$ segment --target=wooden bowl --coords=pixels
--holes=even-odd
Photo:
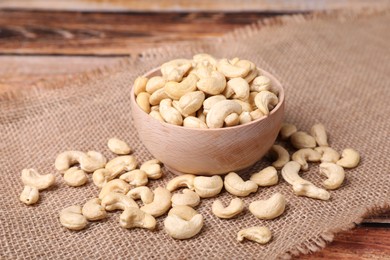
[[[136,102],[133,87],[131,90],[131,103],[132,115],[139,137],[145,146],[155,158],[161,161],[167,169],[176,174],[214,175],[224,174],[233,171],[238,171],[250,167],[263,157],[272,146],[278,134],[282,123],[284,112],[284,91],[279,81],[269,73],[263,70],[259,69],[262,74],[270,78],[274,88],[279,91],[279,104],[272,110],[270,114],[246,124],[232,127],[212,129],[203,129],[183,127],[161,122],[150,116],[141,109]],[[143,75],[149,78],[153,76],[161,75],[159,67]]]

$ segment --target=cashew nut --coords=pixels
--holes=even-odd
[[[211,77],[213,71],[216,71],[214,66],[207,61],[205,61],[198,63],[195,60],[193,63],[193,69],[189,72],[194,74],[200,79]],[[222,76],[225,78],[223,75]]]
[[[165,122],[176,125],[182,125],[183,119],[181,113],[173,107],[172,106],[172,100],[168,99],[163,99],[160,103],[160,113]]]
[[[231,78],[244,77],[248,74],[251,68],[250,63],[248,62],[245,67],[244,64],[241,64],[242,67],[238,66],[237,63],[234,66],[229,60],[225,59],[220,59],[217,65],[217,70],[223,74],[225,75],[225,77]]]
[[[58,171],[63,172],[70,168],[72,166],[80,162],[81,158],[86,155],[85,154],[85,153],[78,151],[66,151],[61,153],[57,156],[57,157],[55,161],[55,167]]]
[[[206,123],[206,116],[203,112],[203,109],[202,108],[198,110],[196,115],[198,119],[205,123]]]
[[[250,212],[256,217],[260,219],[270,220],[278,217],[283,214],[286,204],[286,200],[284,196],[280,193],[276,193],[269,198],[270,199],[264,200],[258,200],[251,203],[250,202],[249,208]]]
[[[115,192],[125,194],[130,190],[131,186],[126,182],[120,179],[115,179],[106,183],[103,187],[99,194],[99,199],[103,199],[107,194],[111,192]]]
[[[198,78],[195,74],[189,74],[184,80],[179,83],[174,81],[170,81],[166,83],[164,89],[166,94],[171,98],[175,100],[177,100],[185,94],[196,90],[197,86]]]
[[[161,101],[161,100],[169,98],[169,97],[165,92],[164,88],[162,88],[157,90],[150,96],[149,101],[150,105],[154,106],[158,105]],[[152,108],[151,109],[152,111]]]
[[[327,138],[327,134],[324,125],[319,123],[312,126],[311,130],[311,134],[315,139],[317,143],[320,147],[324,146],[325,147],[329,146],[328,143]]]
[[[222,95],[214,95],[216,96],[211,96],[205,99],[203,103],[203,114],[206,115],[207,115],[211,108],[217,103],[221,101],[226,100],[226,97]]]
[[[82,170],[77,167],[72,167],[65,171],[64,178],[65,183],[70,186],[75,187],[81,186],[87,183],[88,179],[87,174]]]
[[[236,99],[234,99],[234,101],[240,104],[242,108],[242,112],[249,112],[253,111],[252,107],[248,102]]]
[[[140,168],[140,170],[144,171],[149,179],[158,179],[162,177],[162,172],[160,163],[161,162],[156,159],[152,159],[143,163]]]
[[[328,147],[315,147],[317,148],[313,149],[321,154],[321,162],[331,162],[335,163],[340,159],[340,155],[337,151],[332,148]]]
[[[121,227],[126,228],[143,228],[151,230],[155,229],[156,225],[156,221],[154,217],[150,215],[135,207],[131,207],[125,209],[120,216],[120,220],[119,223]]]
[[[190,174],[185,174],[176,177],[170,180],[167,184],[166,188],[171,192],[181,187],[186,187],[192,190],[194,190],[194,182],[195,176]]]
[[[290,136],[296,132],[297,132],[297,127],[295,125],[288,123],[283,123],[279,133],[282,139],[285,140],[289,138],[290,138]]]
[[[110,173],[112,172],[107,169],[103,168],[95,171],[92,176],[92,179],[94,183],[97,187],[101,188],[109,181],[115,178],[118,175],[115,173]]]
[[[233,113],[235,113],[240,114],[242,110],[241,105],[232,100],[224,100],[215,104],[210,110],[206,117],[206,122],[208,127],[211,128],[219,128],[223,126],[225,118],[229,115]]]
[[[120,176],[119,179],[121,179],[129,183],[130,185],[138,187],[141,186],[145,186],[148,182],[148,177],[144,171],[137,169],[125,173]]]
[[[117,138],[110,138],[108,141],[108,147],[110,150],[112,152],[118,155],[126,155],[130,153],[131,153],[131,149],[129,145],[125,142]]]
[[[145,112],[148,113],[150,112],[150,105],[149,100],[151,95],[149,93],[145,92],[142,92],[138,94],[136,98],[136,102],[141,109]]]
[[[255,98],[259,92],[257,92],[253,91],[255,92],[250,92],[249,97],[248,103],[251,105],[252,109],[253,111],[253,109],[257,109],[256,105],[254,99],[255,101]]]
[[[217,62],[217,60],[211,55],[205,53],[201,53],[193,56],[193,61],[196,63],[201,63],[205,61],[206,61],[211,64],[211,65],[216,66]]]
[[[238,114],[237,113],[233,113],[229,115],[225,118],[224,122],[226,127],[229,127],[238,125],[240,122],[240,118]]]
[[[256,227],[252,227],[244,229],[239,231],[237,235],[237,239],[240,243],[241,242],[245,239],[244,238],[258,243],[260,244],[264,244],[268,243],[271,239],[272,238],[272,234],[270,230],[266,227],[262,226],[254,226]]]
[[[251,110],[250,115],[252,120],[256,120],[266,115],[259,109],[257,109],[252,111]]]
[[[80,158],[80,167],[83,171],[88,172],[93,172],[98,169],[103,168],[104,168],[107,162],[107,160],[104,155],[99,152],[95,151],[88,151],[85,155]]]
[[[226,86],[226,80],[225,76],[221,73],[217,71],[212,71],[210,76],[208,77],[201,78],[197,83],[197,88],[207,94],[212,95],[216,95],[220,94],[225,90]]]
[[[270,151],[271,156],[275,158],[276,156],[276,161],[275,161],[271,164],[277,169],[281,169],[286,163],[290,161],[290,157],[288,152],[285,148],[280,145],[273,145]]]
[[[250,91],[260,92],[263,91],[270,91],[271,87],[271,81],[268,77],[261,75],[255,78],[250,86]]]
[[[165,122],[159,111],[152,111],[148,114],[159,121],[163,123]]]
[[[166,81],[163,77],[159,76],[154,76],[149,79],[146,84],[146,89],[147,93],[152,94],[157,90],[163,88],[166,83]],[[148,99],[149,101],[149,96]],[[138,95],[140,95],[139,93]]]
[[[193,237],[199,233],[203,226],[203,216],[197,213],[193,208],[187,206],[178,206],[173,208],[169,211],[168,215],[164,221],[164,226],[166,231],[172,238],[179,239],[187,239]],[[180,211],[176,209],[180,207]]]
[[[256,95],[255,100],[254,100],[257,107],[260,111],[266,115],[267,115],[270,113],[270,109],[272,110],[278,103],[279,101],[277,96],[273,93],[269,91],[261,91]]]
[[[25,203],[27,205],[31,205],[36,203],[39,199],[39,191],[37,188],[30,186],[26,185],[23,190],[19,198],[21,202]]]
[[[137,77],[137,79],[135,81],[133,86],[134,90],[134,94],[137,96],[139,93],[147,91],[146,90],[146,85],[148,81],[148,78],[144,77]]]
[[[109,192],[103,197],[101,201],[101,206],[106,209],[105,210],[109,211],[120,210],[124,210],[131,207],[139,208],[137,203],[131,198],[130,197],[125,195],[125,194],[114,192]]]
[[[259,72],[255,65],[252,63],[254,66],[254,68],[251,67],[251,69],[248,75],[244,77],[245,80],[249,83],[250,83],[257,77]]]
[[[230,172],[229,174],[225,176],[224,182],[224,186],[225,188],[230,194],[238,196],[247,196],[251,193],[256,192],[258,188],[258,185],[254,182],[250,180],[246,181],[243,181],[243,180],[239,175],[234,172]]]
[[[141,210],[155,217],[158,217],[164,214],[168,211],[171,206],[171,195],[170,191],[164,188],[160,187],[159,187],[154,190],[154,197],[153,202],[152,202],[141,207]]]
[[[223,93],[223,94],[226,98],[230,98],[232,96],[237,99],[241,100],[246,101],[249,99],[249,84],[242,78],[233,78],[228,81],[225,89]]]
[[[296,195],[300,196],[304,196],[316,199],[325,200],[329,200],[330,198],[330,193],[327,191],[323,189],[316,187],[314,184],[310,183],[300,183],[293,185],[293,190]]]
[[[140,186],[130,190],[126,195],[135,200],[140,199],[144,204],[148,204],[153,202],[154,197],[154,193],[148,187],[144,186]]]
[[[161,72],[164,78],[165,78],[169,81],[174,81],[178,82],[182,80],[183,77],[190,69],[192,67],[191,60],[183,59],[177,59],[164,63],[161,67]]]
[[[241,125],[246,124],[252,121],[252,116],[251,118],[250,112],[242,112],[239,117],[239,124]]]
[[[274,185],[278,183],[278,176],[277,171],[273,166],[269,166],[256,173],[252,175],[251,174],[250,180],[254,182],[259,186],[265,187]]]
[[[125,173],[123,172],[134,170],[137,166],[137,162],[135,157],[130,155],[126,155],[124,156],[119,156],[111,160],[106,164],[105,169],[106,169],[111,172],[112,179],[117,177],[120,174]]]
[[[82,210],[81,206],[75,205],[76,206],[71,206],[61,210],[59,215],[60,217],[60,223],[65,227],[71,230],[79,230],[83,229],[87,226],[88,222],[86,217],[82,214]]]
[[[297,149],[308,148],[312,148],[316,147],[316,142],[314,138],[315,137],[313,137],[307,133],[302,131],[297,131],[290,136],[290,141],[293,146]]]
[[[337,161],[337,165],[339,165],[345,168],[352,168],[356,167],[359,163],[360,161],[360,157],[359,153],[356,150],[349,148],[345,149],[344,149],[341,155],[341,159]]]
[[[327,189],[331,189],[331,190],[339,188],[343,182],[345,177],[345,173],[343,167],[340,166],[334,163],[326,162],[324,162],[320,164],[320,173],[321,173],[327,177],[328,179],[323,182],[323,186]]]
[[[213,197],[219,194],[221,191],[223,187],[223,181],[221,177],[217,175],[215,175],[210,177],[202,176],[198,176],[194,178],[193,185],[195,192],[202,198],[208,198]]]
[[[218,217],[221,218],[225,219],[229,219],[234,217],[241,213],[244,209],[244,202],[239,198],[234,198],[236,199],[232,199],[227,207],[224,207],[224,206],[221,200],[215,200],[213,204],[212,205],[212,213]]]
[[[103,219],[107,217],[107,215],[106,211],[102,205],[101,204],[101,200],[97,198],[94,198],[87,201],[82,208],[82,214],[88,219],[86,220],[94,221]]]
[[[173,101],[174,106],[182,115],[186,117],[194,113],[199,109],[202,107],[203,102],[205,98],[205,94],[201,91],[196,91],[192,92],[189,92],[182,96],[179,100],[180,101]]]
[[[48,188],[54,184],[55,182],[55,178],[54,174],[50,174],[42,175],[38,173],[35,169],[23,169],[21,175],[21,179],[23,183],[25,186],[29,186],[37,188],[39,190],[43,190]]]
[[[301,168],[301,164],[298,164],[300,163],[293,161],[289,161],[291,162],[286,163],[284,167],[282,168],[281,173],[284,180],[288,183],[292,185],[298,184],[310,184],[312,183],[304,179],[299,176],[299,172]]]
[[[297,162],[301,165],[301,169],[306,172],[309,168],[307,161],[313,162],[317,162],[321,160],[321,154],[318,152],[312,149],[308,148],[305,148],[301,149],[292,154],[292,160]]]
[[[200,204],[200,199],[199,195],[195,192],[189,189],[184,189],[182,192],[182,194],[176,194],[172,195],[171,202],[172,200],[172,205],[173,207],[180,206],[184,206],[195,207]]]
[[[190,116],[185,118],[184,118],[183,122],[183,126],[185,127],[196,128],[208,128],[207,124],[205,122],[198,118],[196,117]]]

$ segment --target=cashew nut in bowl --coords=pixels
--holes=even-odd
[[[204,92],[200,91],[192,91],[194,92],[189,92],[184,95],[177,101],[176,106],[174,104],[174,106],[182,115],[186,117],[194,113],[202,107],[203,102],[205,98],[205,96]],[[175,104],[175,101],[172,103]]]
[[[150,105],[154,106],[152,108],[151,106],[151,111],[153,111],[155,105],[156,106],[160,104],[161,100],[169,98],[169,97],[165,92],[164,88],[162,88],[157,90],[152,94],[150,95],[149,100]]]
[[[256,120],[266,115],[259,109],[256,109],[252,111],[251,110],[250,115],[252,120]]]
[[[277,171],[273,166],[269,166],[256,173],[252,175],[251,174],[250,180],[254,182],[259,186],[265,187],[268,186],[276,185],[278,182],[278,176]]]
[[[228,81],[225,89],[223,93],[226,98],[231,98],[229,97],[233,96],[233,98],[238,99],[243,101],[247,101],[249,98],[249,84],[242,78],[233,78]]]
[[[197,128],[201,128],[205,129],[208,128],[207,124],[205,122],[198,118],[197,117],[189,116],[190,117],[186,117],[183,121],[183,125],[184,127]]]
[[[321,162],[331,162],[335,163],[340,159],[340,155],[337,151],[330,147],[317,147],[313,149],[321,154]]]
[[[146,85],[148,81],[148,78],[144,77],[137,77],[137,78],[134,82],[133,89],[134,87],[134,94],[137,96],[139,93],[147,91],[146,90]]]
[[[114,173],[113,173],[107,169],[103,168],[95,171],[92,175],[92,179],[94,183],[97,187],[101,188],[109,181],[113,179],[118,175]]]
[[[241,125],[246,124],[252,121],[252,116],[251,118],[250,112],[242,112],[239,117],[239,124]]]
[[[113,192],[125,194],[130,190],[131,186],[126,182],[120,179],[115,179],[106,183],[103,187],[99,194],[99,199],[103,199],[108,193]]]
[[[64,176],[64,180],[66,184],[70,186],[75,187],[81,186],[87,183],[88,179],[87,174],[82,170],[77,167],[72,167],[65,171]]]
[[[136,102],[141,109],[146,113],[149,113],[151,109],[150,106],[149,100],[151,96],[149,93],[145,92],[142,92],[138,94],[136,98]]]
[[[321,160],[321,154],[318,152],[312,149],[308,148],[305,148],[301,149],[292,154],[292,160],[297,162],[301,165],[301,169],[306,172],[309,168],[307,161],[313,162],[317,162]]]
[[[60,217],[60,223],[65,227],[71,230],[79,230],[83,229],[87,226],[88,222],[86,218],[82,213],[82,209],[81,206],[75,205],[76,206],[71,206],[61,210],[59,215]]]
[[[242,110],[241,105],[232,100],[224,100],[215,104],[210,110],[206,117],[206,123],[209,128],[219,128],[223,126],[225,118],[229,115],[233,113],[241,114]]]
[[[244,202],[239,198],[234,198],[236,199],[232,199],[227,207],[224,207],[224,206],[221,200],[215,200],[212,206],[212,213],[218,217],[221,218],[225,219],[229,219],[234,217],[241,213],[244,209]]]
[[[171,206],[171,195],[170,191],[164,188],[160,187],[159,187],[154,190],[154,197],[153,202],[152,202],[141,207],[141,210],[155,217],[158,217],[164,214],[168,211]]]
[[[157,179],[161,178],[163,173],[162,172],[161,168],[160,161],[156,159],[152,159],[143,163],[140,168],[140,170],[144,171],[149,179]]]
[[[103,219],[107,217],[107,214],[105,209],[101,204],[101,200],[97,198],[94,198],[87,201],[82,208],[82,213],[88,220],[93,221],[99,220]]]
[[[233,100],[241,105],[242,109],[242,113],[245,112],[249,112],[253,111],[252,106],[246,101],[239,100],[237,99],[233,99]]]
[[[180,206],[184,206],[195,207],[200,204],[200,199],[199,195],[195,192],[189,189],[184,189],[181,194],[179,193],[173,194],[171,199],[172,203],[172,207]]]
[[[251,66],[250,71],[247,76],[244,77],[245,80],[249,83],[250,83],[258,76],[259,72],[255,64],[251,62]],[[238,63],[238,65],[241,65],[241,63]]]
[[[110,138],[108,141],[108,147],[110,150],[112,152],[118,155],[126,155],[130,153],[131,153],[131,149],[129,145],[125,142],[117,138]]]
[[[226,97],[222,95],[214,95],[216,96],[211,96],[205,99],[203,103],[203,114],[206,115],[207,115],[211,108],[217,103],[221,101],[226,100]]]
[[[37,188],[39,190],[43,190],[48,188],[54,184],[55,182],[55,178],[54,174],[50,174],[42,175],[38,173],[35,169],[23,169],[21,174],[21,178],[23,183],[25,186],[29,186]]]
[[[193,209],[187,206],[179,206],[173,208],[169,211],[168,215],[164,221],[165,230],[172,238],[177,239],[188,239],[198,234],[201,230],[203,226],[203,216],[199,214]],[[180,208],[179,210],[176,208]]]
[[[218,65],[217,64],[217,60],[211,55],[205,53],[201,53],[193,56],[193,59],[195,63],[200,63],[206,61],[210,64],[214,66]]]
[[[155,77],[151,77],[147,82],[146,86],[146,90],[149,95],[148,100],[150,96],[150,95],[154,93],[157,90],[163,88],[166,82],[166,81],[163,77],[159,76],[153,76]]]
[[[83,171],[88,172],[93,172],[98,169],[103,168],[104,168],[107,162],[107,160],[104,155],[99,152],[95,151],[88,151],[85,155],[81,157],[80,162],[80,167]]]
[[[359,163],[360,161],[360,157],[359,153],[356,150],[349,148],[345,149],[344,149],[341,155],[341,159],[337,161],[337,164],[343,167],[344,168],[352,168],[356,167]]]
[[[281,128],[279,134],[280,135],[282,140],[286,140],[291,137],[290,136],[296,132],[297,132],[297,127],[295,125],[288,123],[283,123]]]
[[[311,134],[315,139],[317,143],[320,147],[325,147],[329,146],[328,143],[327,138],[327,134],[325,128],[323,124],[316,124],[312,126],[311,130]]]
[[[268,243],[271,239],[272,238],[272,234],[270,230],[266,227],[262,226],[254,226],[256,227],[252,227],[244,229],[239,231],[237,235],[237,239],[240,243],[241,242],[245,239],[244,238],[258,243],[260,244],[264,244]]]
[[[321,173],[327,177],[328,179],[323,182],[323,186],[327,189],[329,189],[333,190],[339,188],[342,184],[344,180],[345,176],[344,168],[334,163],[326,162],[324,162],[320,164],[320,173]]]
[[[302,131],[297,131],[290,136],[290,141],[293,146],[297,149],[308,148],[312,148],[316,147],[316,142],[314,138],[315,137],[313,137],[307,133]]]
[[[226,79],[223,74],[217,71],[212,71],[210,76],[208,77],[202,78],[196,83],[197,88],[207,94],[212,95],[216,95],[220,94],[225,90],[226,86]]]
[[[25,203],[27,205],[31,205],[36,203],[39,199],[39,191],[37,188],[30,186],[26,185],[23,190],[19,198],[21,202]]]
[[[244,77],[247,76],[251,68],[249,62],[246,67],[240,67],[236,65],[234,65],[227,59],[221,59],[217,64],[217,70],[223,74],[224,74],[225,77],[230,78]]]
[[[195,177],[193,184],[196,193],[202,198],[208,198],[213,197],[219,194],[221,191],[223,187],[223,181],[221,177],[217,175],[216,175],[209,177],[203,176],[199,176]]]
[[[80,162],[81,158],[86,155],[85,154],[85,153],[78,151],[66,151],[61,153],[57,156],[57,157],[55,161],[55,167],[58,171],[63,172],[70,168],[72,166]]]
[[[111,160],[106,164],[105,169],[106,169],[111,173],[112,179],[117,177],[120,174],[125,173],[123,172],[134,170],[137,166],[137,162],[135,157],[130,155],[125,155],[123,156],[119,156]]]
[[[163,123],[165,122],[159,111],[152,111],[148,114],[157,120]]]
[[[120,216],[120,220],[119,223],[121,227],[126,228],[142,228],[151,230],[155,229],[156,225],[156,221],[154,217],[150,215],[135,207],[131,207],[125,209]]]
[[[284,210],[285,212],[286,201],[285,197],[280,193],[276,193],[269,198],[270,199],[264,200],[258,200],[251,203],[250,203],[249,207],[249,211],[255,216],[260,219],[270,220],[278,217],[283,214]]]
[[[194,182],[195,176],[190,174],[185,174],[176,177],[172,179],[167,183],[166,188],[171,192],[181,187],[186,187],[189,189],[194,190]]]
[[[272,109],[278,104],[279,100],[277,96],[273,93],[269,91],[260,91],[256,96],[254,101],[259,110],[266,115],[267,115],[270,113],[270,109]]]
[[[233,172],[230,172],[229,174],[225,176],[224,182],[224,186],[225,188],[230,194],[238,196],[243,196],[241,197],[247,196],[251,193],[253,193],[257,191],[258,187],[258,185],[254,182],[250,180],[246,181],[243,181],[241,177],[237,174]]]
[[[239,124],[240,122],[240,118],[238,114],[237,113],[233,113],[229,115],[225,118],[224,123],[225,126],[228,127],[234,126]]]
[[[135,200],[140,199],[144,204],[148,204],[153,202],[154,197],[154,193],[148,187],[144,186],[140,186],[130,190],[126,195]]]
[[[165,93],[171,98],[174,100],[178,100],[185,94],[196,90],[197,86],[198,78],[195,74],[189,74],[184,80],[179,83],[178,82],[170,81],[165,84],[164,89]]]
[[[183,77],[190,69],[192,67],[191,60],[183,59],[175,59],[162,64],[161,68],[161,72],[164,78],[168,80],[169,81],[174,81],[178,82],[182,80]]]
[[[281,169],[286,163],[290,161],[290,156],[288,152],[285,148],[280,145],[273,145],[270,150],[270,153],[271,157],[277,158],[276,159],[272,164],[276,169]]]
[[[290,161],[283,167],[281,173],[284,180],[288,183],[292,185],[294,185],[298,183],[303,184],[307,183],[311,184],[309,181],[305,180],[299,176],[299,172],[301,168],[301,164],[298,164],[300,163],[294,161]]]
[[[168,99],[165,99],[160,102],[160,113],[165,122],[176,125],[182,125],[183,119],[181,114],[178,110],[173,107],[172,106],[172,100]]]
[[[109,192],[109,193],[105,195],[101,201],[101,205],[108,211],[120,210],[124,210],[127,208],[132,207],[139,208],[137,203],[131,198],[130,197],[125,195],[125,194],[114,192]]]
[[[142,170],[137,169],[125,173],[120,176],[119,179],[123,180],[129,183],[130,185],[138,187],[141,186],[145,186],[148,182],[148,177],[146,173]]]
[[[325,200],[329,200],[330,198],[330,193],[327,191],[323,189],[316,187],[314,184],[310,183],[298,183],[294,185],[293,186],[293,190],[296,195],[300,196],[304,196],[316,199]]]
[[[250,86],[250,91],[257,92],[266,91],[270,91],[271,87],[271,81],[268,77],[261,75],[252,80],[254,81],[252,83]]]

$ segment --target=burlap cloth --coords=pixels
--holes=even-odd
[[[54,87],[1,97],[0,106],[0,224],[0,259],[52,258],[75,259],[143,258],[148,259],[270,259],[318,250],[331,241],[335,232],[351,228],[365,216],[389,207],[390,97],[390,15],[388,11],[364,11],[358,13],[348,12],[274,18],[238,31],[218,40],[169,46],[165,49],[151,50],[114,68],[107,68],[87,74]],[[202,232],[193,239],[182,241],[173,240],[163,230],[163,217],[158,218],[158,229],[154,232],[139,229],[127,230],[118,226],[119,213],[112,213],[107,220],[90,223],[86,230],[73,232],[61,227],[57,214],[62,208],[75,204],[82,205],[88,199],[96,197],[98,190],[91,182],[84,187],[74,188],[66,186],[58,172],[56,186],[42,192],[40,202],[34,206],[26,206],[17,200],[22,188],[20,173],[23,168],[33,167],[44,173],[55,173],[53,162],[57,154],[70,149],[102,151],[109,159],[113,157],[106,147],[107,138],[116,136],[130,142],[140,163],[152,157],[139,141],[131,120],[129,90],[135,77],[167,60],[179,57],[188,57],[200,51],[208,52],[220,57],[238,57],[250,59],[263,68],[275,74],[283,82],[286,92],[286,119],[306,131],[315,122],[322,122],[328,129],[331,146],[340,151],[349,146],[360,151],[362,158],[360,166],[346,172],[346,180],[342,188],[331,192],[332,200],[325,202],[293,195],[290,186],[282,180],[277,186],[259,189],[257,193],[245,198],[246,206],[252,201],[268,197],[276,191],[283,193],[288,201],[287,211],[279,218],[272,221],[260,221],[247,212],[232,220],[221,220],[211,214],[212,199],[203,200],[197,210],[206,218]],[[273,241],[265,246],[250,242],[239,243],[235,240],[238,230],[254,225],[266,225],[273,231]],[[319,173],[317,164],[302,175],[319,186],[324,179]],[[174,176],[166,171],[163,180],[149,182],[151,187],[163,185]],[[270,163],[265,159],[255,165],[249,172],[257,171]],[[226,202],[233,197],[225,192],[218,197]]]

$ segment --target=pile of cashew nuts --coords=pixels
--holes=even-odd
[[[175,59],[161,65],[161,76],[154,76],[150,78],[138,77],[134,83],[134,92],[136,96],[136,101],[140,108],[154,118],[162,122],[186,127],[199,128],[215,128],[228,127],[247,123],[269,114],[279,101],[277,91],[272,88],[271,79],[261,74],[253,62],[236,58],[231,60],[225,59],[218,60],[209,54],[197,54],[191,59]]]

